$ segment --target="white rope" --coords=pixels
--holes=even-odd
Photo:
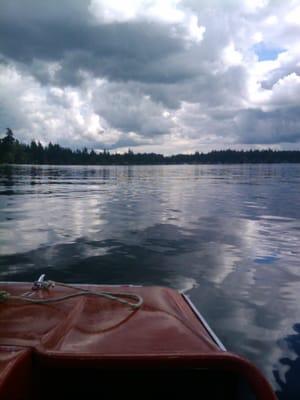
[[[43,274],[38,281],[34,282],[32,290],[48,290],[55,286],[59,286],[69,288],[77,291],[77,293],[72,293],[62,296],[44,299],[38,299],[27,296],[32,294],[32,292],[28,292],[19,296],[13,295],[6,291],[0,291],[0,301],[7,301],[12,300],[25,302],[35,304],[49,304],[66,300],[82,296],[92,296],[105,298],[109,300],[118,302],[131,307],[137,309],[141,307],[143,303],[143,298],[139,295],[134,293],[118,292],[100,291],[96,291],[88,289],[81,288],[68,284],[60,283],[62,282],[46,281],[45,282]],[[127,300],[129,299],[133,300],[134,302]]]

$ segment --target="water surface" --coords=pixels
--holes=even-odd
[[[24,166],[0,166],[0,280],[33,281],[42,273],[46,273],[49,279],[85,283],[164,285],[186,291],[217,333],[228,349],[248,357],[268,376],[280,399],[300,399],[300,271],[299,267],[300,219],[300,165],[270,165],[196,166],[114,166],[108,167]]]

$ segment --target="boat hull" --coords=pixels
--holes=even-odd
[[[189,300],[182,294],[169,288],[153,287],[78,285],[71,287],[57,285],[49,288],[41,287],[37,290],[32,290],[32,283],[0,283],[0,290],[7,292],[11,297],[0,303],[0,398],[12,400],[30,398],[53,398],[57,390],[68,397],[89,392],[110,395],[121,388],[124,393],[137,398],[141,393],[138,387],[142,386],[147,393],[167,391],[183,395],[188,391],[201,388],[201,392],[208,392],[209,398],[242,399],[243,391],[252,391],[260,400],[276,399],[272,389],[260,372],[246,360],[227,351]],[[137,308],[99,295],[104,292],[117,296],[120,291],[124,294],[136,295],[143,299],[143,304]],[[11,391],[16,389],[17,376],[23,384],[12,396]],[[38,302],[32,303],[18,299],[24,295]],[[80,291],[84,293],[75,297],[69,296]]]

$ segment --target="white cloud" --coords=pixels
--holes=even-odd
[[[275,15],[271,15],[267,17],[264,22],[265,24],[273,26],[278,23],[278,17]]]
[[[289,24],[293,25],[297,25],[300,26],[300,5],[297,6],[288,12],[285,18],[285,21]]]
[[[92,0],[89,6],[90,14],[100,23],[121,23],[142,20],[160,22],[173,25],[175,29],[174,32],[177,36],[177,25],[182,26],[186,32],[184,36],[186,39],[200,42],[203,38],[205,27],[200,25],[198,20],[198,16],[183,7],[181,0],[166,0],[162,1],[158,0],[130,0],[124,2],[116,0],[111,0],[108,2],[104,0]]]
[[[269,2],[269,0],[245,0],[244,3],[246,12],[247,11],[253,13],[258,11],[263,8],[267,6]]]
[[[92,104],[87,101],[87,93],[81,89],[52,87],[44,87],[32,77],[22,74],[13,67],[0,66],[0,116],[3,129],[7,126],[12,127],[18,137],[20,134],[25,140],[29,141],[33,139],[39,140],[43,143],[51,142],[59,142],[73,147],[76,145],[81,146],[83,142],[86,146],[90,143],[94,146],[97,142],[110,145],[120,138],[121,133],[113,129],[112,130],[105,120],[95,113]]]
[[[0,2],[0,23],[3,40],[0,45],[0,131],[10,126],[21,140],[39,139],[44,142],[55,141],[75,147],[85,145],[125,149],[130,146],[143,150],[159,149],[165,153],[247,145],[251,143],[257,147],[265,143],[276,146],[300,142],[300,134],[297,130],[299,118],[300,32],[298,21],[299,5],[296,1],[288,0],[284,3],[264,0],[165,0],[132,0],[124,2],[117,1],[91,0],[90,5],[82,0],[62,1],[60,13],[50,1],[45,10],[34,0],[12,0],[19,7],[12,7],[10,0]]]
[[[270,101],[273,105],[277,105],[281,106],[286,107],[293,105],[300,105],[300,76],[295,73],[292,73],[278,80],[274,85],[272,89],[272,95]]]
[[[180,4],[182,0],[164,0],[163,2],[158,0],[152,0],[148,1],[144,0],[128,0],[124,2],[116,0],[111,0],[108,2],[104,0],[92,0],[89,5],[89,9],[92,15],[96,17],[100,23],[126,22],[141,18],[146,19],[159,20],[170,23],[179,23],[186,17],[182,10],[177,8]]]
[[[223,53],[223,58],[222,56],[223,61],[226,66],[239,65],[241,65],[243,61],[243,56],[241,52],[237,51],[233,42],[231,42],[228,46],[224,48]]]

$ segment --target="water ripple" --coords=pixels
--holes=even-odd
[[[281,399],[292,399],[299,386],[296,376],[300,374],[299,326],[300,316],[299,300],[300,286],[299,251],[300,233],[300,165],[272,165],[196,166],[130,166],[116,167],[0,166],[0,275],[2,280],[33,280],[43,271],[51,278],[68,282],[112,283],[125,283],[172,286],[182,291],[188,291],[196,305],[206,317],[228,348],[251,359],[266,373]]]

